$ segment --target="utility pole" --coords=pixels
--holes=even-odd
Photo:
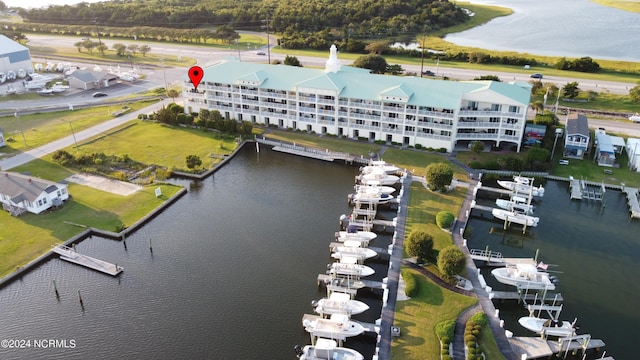
[[[103,45],[101,43],[100,33],[99,33],[97,17],[93,19],[95,24],[97,37],[98,37],[99,45]]]
[[[26,140],[23,129],[18,112],[18,110],[17,108],[14,114],[14,115],[16,118],[19,125],[20,130],[22,135],[23,141],[25,146],[27,146]]]
[[[71,122],[63,119],[61,120],[64,121],[68,123],[70,127],[74,141],[76,151],[78,148],[78,146],[77,141],[73,127]]]
[[[266,24],[267,38],[267,50],[268,60],[268,64],[271,64],[270,57],[270,45],[269,26],[269,15],[267,10],[266,20]]]
[[[425,32],[423,32],[421,48],[421,60],[420,77],[424,76],[423,75],[424,59],[424,54],[425,48],[424,50],[425,44],[425,39],[426,33],[425,35],[426,30],[425,28]]]

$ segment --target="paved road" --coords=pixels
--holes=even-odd
[[[208,66],[216,63],[226,56],[240,56],[241,61],[254,62],[267,62],[267,56],[257,55],[257,49],[253,48],[240,51],[230,48],[223,50],[193,45],[178,45],[167,43],[154,43],[150,45],[153,53],[160,53],[179,56],[186,56],[195,58],[200,66]],[[435,72],[441,76],[447,76],[454,79],[469,80],[482,75],[496,75],[505,81],[529,81],[531,72],[525,69],[517,73],[493,72],[489,73],[485,70],[480,70],[449,68],[435,65],[431,59],[425,63],[425,68]],[[611,81],[598,81],[575,78],[545,76],[543,81],[563,85],[569,82],[578,81],[582,90],[607,91],[616,94],[628,94],[628,90],[636,84]],[[58,37],[54,35],[47,35],[29,34],[29,44],[33,46],[54,47],[58,46],[67,47],[72,47],[75,42],[80,41],[79,37]],[[327,57],[317,57],[299,56],[296,50],[291,50],[289,54],[298,58],[304,66],[315,66],[324,67]],[[417,65],[402,65],[408,71],[419,73],[421,67]],[[284,60],[285,55],[272,53],[269,55],[272,61],[276,59]],[[111,48],[112,44],[120,41],[106,39],[102,41]],[[272,35],[270,43],[273,48],[277,42]],[[177,79],[171,74],[167,74],[168,80],[173,81]],[[343,60],[342,64],[350,64],[350,61]],[[125,62],[124,67],[129,63]]]
[[[61,149],[74,145],[75,141],[80,142],[84,140],[103,133],[113,128],[132,120],[137,119],[138,114],[145,113],[149,113],[157,110],[160,106],[169,104],[172,100],[164,100],[164,101],[124,115],[76,133],[66,137],[41,146],[0,161],[0,168],[3,170],[8,170]]]

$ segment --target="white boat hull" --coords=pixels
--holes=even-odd
[[[364,277],[373,275],[376,272],[370,267],[365,265],[346,263],[333,263],[329,265],[329,274],[348,276],[357,276]]]
[[[350,294],[334,293],[328,298],[323,298],[316,302],[314,302],[315,312],[322,315],[326,314],[330,315],[334,314],[357,315],[369,309],[368,305],[360,301],[350,299]]]
[[[373,232],[367,231],[358,231],[354,232],[342,231],[338,231],[340,232],[336,232],[336,239],[344,239],[339,241],[343,242],[347,240],[350,240],[365,239],[369,241],[374,240],[377,236],[378,235]]]
[[[491,273],[498,282],[505,284],[523,288],[524,289],[540,290],[544,289],[551,290],[555,290],[555,285],[551,280],[548,273],[537,271],[536,267],[519,264],[515,267],[498,268],[491,271]]]
[[[528,226],[530,227],[534,227],[538,225],[539,219],[538,217],[535,217],[518,213],[516,212],[500,209],[492,209],[492,215],[496,218],[501,220],[505,220],[510,222]]]
[[[358,351],[348,348],[338,347],[336,342],[333,340],[321,338],[317,340],[315,345],[306,345],[298,356],[300,360],[354,360],[362,360],[365,358]]]
[[[507,211],[516,212],[528,215],[533,215],[533,205],[528,205],[525,203],[510,200],[500,199],[496,199],[496,206]]]
[[[538,334],[542,334],[543,333],[550,336],[565,337],[573,336],[576,330],[570,322],[564,321],[560,323],[558,322],[554,323],[552,320],[533,317],[523,317],[518,320],[520,325],[529,330]]]
[[[532,194],[532,196],[543,197],[544,193],[544,189],[542,186],[538,187],[532,187],[531,185],[523,184],[512,181],[506,181],[498,180],[497,183],[502,187],[509,190],[514,191],[520,194]]]
[[[359,260],[364,260],[372,258],[378,254],[376,252],[370,249],[361,247],[345,246],[340,246],[336,248],[335,247],[334,252],[331,256],[336,259],[340,259],[343,257],[348,256],[357,258]],[[349,243],[351,245],[353,244]]]
[[[361,324],[344,318],[340,319],[334,314],[331,319],[324,319],[320,318],[310,321],[303,321],[303,325],[306,331],[310,333],[314,336],[328,338],[350,337],[357,336],[365,332],[365,328]],[[337,316],[343,316],[342,314]]]

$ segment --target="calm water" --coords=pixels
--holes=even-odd
[[[514,13],[510,16],[497,18],[484,25],[459,33],[447,35],[445,40],[461,45],[478,47],[489,49],[515,51],[546,55],[574,57],[590,56],[596,58],[640,61],[640,40],[637,35],[640,31],[640,14],[620,10],[600,5],[587,0],[472,0],[471,3],[495,5],[513,9]]]
[[[44,349],[0,350],[0,359],[47,358],[82,359],[93,358],[108,359],[137,358],[294,359],[293,345],[309,343],[301,324],[302,314],[312,312],[310,301],[322,297],[325,291],[317,289],[315,278],[330,263],[328,245],[338,227],[338,216],[347,211],[346,194],[350,192],[357,169],[263,150],[257,155],[254,147],[249,147],[212,177],[199,184],[184,182],[192,191],[126,240],[128,251],[121,242],[93,237],[76,246],[78,251],[122,265],[126,271],[117,279],[54,258],[0,291],[0,339],[39,339],[76,340],[74,349]],[[469,247],[484,248],[485,244],[507,256],[531,257],[538,248],[545,263],[559,264],[560,290],[566,300],[562,319],[579,318],[583,330],[606,342],[609,353],[619,359],[631,359],[634,325],[640,321],[640,312],[637,307],[640,247],[640,221],[629,222],[624,197],[615,192],[607,192],[607,205],[603,212],[598,205],[569,201],[566,184],[548,183],[545,199],[537,204],[541,223],[524,239],[516,231],[503,238],[500,224],[477,218],[470,221],[473,232]],[[358,295],[373,308],[357,318],[372,323],[380,315],[381,293]],[[510,331],[523,335],[515,319],[526,314],[520,307],[504,305],[502,315]],[[370,358],[376,341],[371,335],[347,340],[347,345],[357,349]],[[374,261],[371,265],[377,272],[371,279],[381,280],[388,264]],[[391,242],[388,234],[375,239],[375,246],[384,247]],[[55,280],[62,299],[56,301],[51,280]],[[77,291],[82,294],[86,310],[81,311]],[[152,238],[153,257],[148,250]]]
[[[625,196],[616,191],[607,191],[605,208],[594,202],[569,201],[568,183],[546,182],[544,199],[536,203],[536,216],[540,217],[540,224],[523,237],[520,231],[503,232],[501,223],[475,217],[469,223],[473,230],[469,247],[483,249],[488,245],[491,250],[502,252],[505,257],[535,257],[536,248],[540,250],[539,259],[549,264],[556,264],[548,270],[562,272],[555,275],[561,280],[558,289],[564,299],[564,308],[561,314],[561,320],[572,321],[577,317],[581,328],[578,333],[589,333],[594,338],[602,339],[607,345],[607,353],[618,359],[636,359],[634,345],[637,325],[640,321],[640,310],[637,305],[640,297],[640,288],[637,280],[640,276],[640,236],[640,224],[638,220],[630,221]],[[505,310],[501,314],[506,323],[505,328],[521,336],[535,334],[529,333],[517,323],[518,317],[527,316],[527,311],[521,306],[506,303],[495,305]],[[494,289],[513,291],[514,288],[497,283],[487,270],[484,277]]]
[[[346,196],[352,189],[357,168],[310,160],[264,150],[256,155],[254,146],[248,146],[237,158],[126,240],[128,252],[120,242],[93,237],[76,246],[79,252],[116,263],[125,269],[119,280],[54,258],[0,292],[0,339],[75,339],[75,349],[28,349],[12,351],[0,349],[0,358],[130,359],[141,358],[168,359],[294,359],[293,345],[310,342],[302,327],[301,320],[304,313],[313,313],[310,301],[323,297],[324,291],[317,288],[316,275],[324,272],[330,260],[328,245],[338,227],[338,216],[347,211]],[[374,310],[363,313],[359,320],[371,322],[378,318],[381,306],[381,294],[372,294],[363,298]],[[362,336],[346,344],[372,356],[375,344],[375,337]],[[372,278],[380,280],[387,265],[374,262],[373,267],[380,271]],[[51,280],[55,280],[62,299],[56,301]],[[77,290],[82,294],[86,311],[80,309]],[[380,246],[391,241],[388,236],[376,241]],[[153,257],[149,250],[149,239],[152,239]]]

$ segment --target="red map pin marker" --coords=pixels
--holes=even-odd
[[[204,72],[202,68],[198,66],[193,66],[188,70],[188,75],[193,85],[195,90],[197,90],[197,88],[202,78],[203,78]]]

